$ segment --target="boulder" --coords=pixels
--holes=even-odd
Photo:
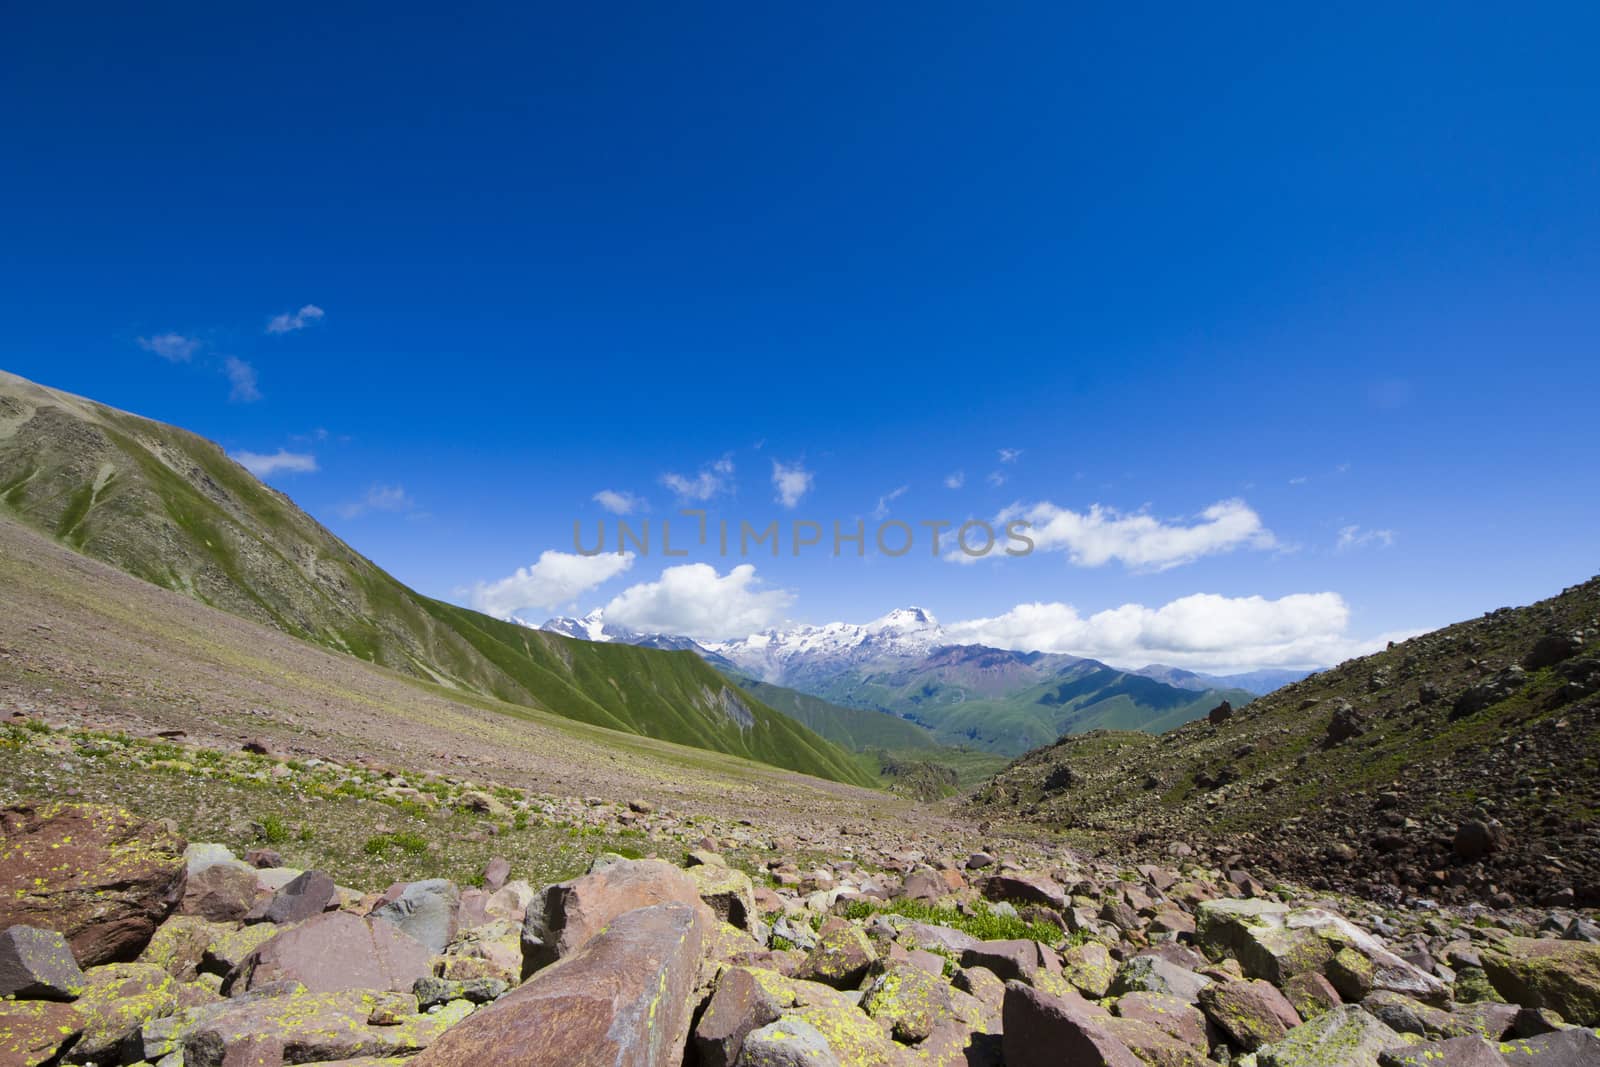
[[[909,964],[890,964],[870,982],[864,991],[861,1007],[868,1016],[887,1027],[895,1040],[907,1044],[918,1044],[930,1037],[939,1024],[953,1018],[965,1023],[972,1030],[983,1025],[983,1006],[975,998],[954,988],[939,975],[933,974]]]
[[[1302,1019],[1308,1019],[1343,1003],[1342,998],[1324,975],[1313,972],[1293,976],[1283,984],[1282,991]]]
[[[829,919],[818,931],[817,942],[797,971],[795,977],[818,982],[841,989],[854,989],[869,969],[878,959],[877,951],[859,927],[841,919]]]
[[[302,924],[279,932],[249,954],[228,977],[225,992],[231,995],[281,981],[297,981],[312,993],[358,989],[409,992],[417,978],[430,973],[431,954],[428,948],[390,923],[336,911],[325,913]]]
[[[1211,979],[1157,954],[1144,952],[1124,962],[1117,970],[1110,989],[1111,995],[1120,996],[1135,992],[1149,992],[1172,996],[1191,1004],[1197,1003],[1201,990],[1211,983]]]
[[[1498,1047],[1508,1067],[1591,1067],[1600,1061],[1600,1035],[1591,1029],[1573,1028],[1525,1039],[1506,1042]]]
[[[57,931],[15,924],[0,934],[0,997],[70,1001],[81,994],[86,978],[64,937]]]
[[[423,944],[434,954],[442,953],[457,931],[460,907],[460,894],[454,883],[444,879],[430,879],[405,884],[385,902],[371,912],[371,918],[393,924],[398,929]]]
[[[1527,1007],[1552,1009],[1569,1022],[1588,1027],[1600,1027],[1600,945],[1591,942],[1513,937],[1502,940],[1482,955],[1483,967],[1495,990],[1508,1001]]]
[[[1118,1018],[1138,1022],[1160,1030],[1190,1047],[1203,1052],[1208,1048],[1206,1019],[1201,1011],[1188,1002],[1165,994],[1137,992],[1123,996],[1114,1002],[1113,1008]]]
[[[73,1059],[99,1062],[112,1056],[132,1031],[149,1021],[174,1014],[179,1008],[178,983],[163,969],[153,964],[135,962],[103,965],[88,969],[84,993],[73,1006],[79,1011],[82,1034],[72,1050]]]
[[[754,897],[754,887],[750,878],[742,871],[719,864],[700,864],[687,869],[687,873],[695,884],[701,899],[718,919],[748,933],[752,933],[759,917]]]
[[[1115,977],[1118,967],[1106,947],[1098,942],[1087,942],[1068,948],[1062,955],[1062,975],[1075,987],[1087,996],[1096,999],[1106,996]]]
[[[497,856],[491,858],[484,867],[482,888],[487,892],[492,894],[506,885],[510,875],[511,869],[509,861],[503,857]]]
[[[143,820],[115,807],[51,803],[36,806],[20,805],[0,809],[0,930],[17,924],[58,931],[65,937],[82,966],[135,959],[182,896],[186,872],[183,840],[156,823]]]
[[[1468,863],[1475,862],[1500,849],[1504,843],[1504,832],[1498,821],[1491,820],[1487,821],[1473,819],[1461,822],[1453,839],[1453,853],[1458,860]]]
[[[661,860],[618,860],[571,881],[548,886],[529,906],[522,930],[523,968],[525,976],[578,950],[617,916],[639,908],[668,903],[680,903],[704,909],[696,883],[683,870]]]
[[[278,1065],[408,1055],[427,1047],[471,1012],[471,1004],[460,1000],[428,1014],[418,1013],[415,999],[408,994],[362,990],[315,993],[301,989],[272,996],[246,997],[196,1009],[178,1018],[159,1048],[150,1049],[142,1035],[139,1044],[144,1054],[174,1045],[181,1051],[183,1067],[274,1067]]]
[[[701,948],[702,922],[694,906],[670,903],[635,909],[613,917],[607,926],[553,966],[543,969],[514,991],[454,1027],[412,1062],[415,1067],[530,1067],[555,1064],[612,1063],[646,1067],[676,1067],[682,1062]]]
[[[1144,1062],[1125,1044],[1106,1029],[1102,1022],[1109,1016],[1096,1016],[1082,1007],[1017,981],[1007,982],[1003,1013],[1003,1054],[1006,1067],[1060,1067],[1068,1063],[1076,1067],[1144,1067]]]
[[[256,871],[240,861],[231,860],[224,862],[212,862],[197,866],[191,861],[179,910],[181,915],[196,916],[214,922],[232,922],[244,919],[256,905],[259,886]]]
[[[1475,1031],[1469,1022],[1457,1019],[1449,1013],[1391,991],[1381,990],[1373,993],[1361,1001],[1361,1007],[1391,1029],[1399,1033],[1434,1039],[1467,1036]]]
[[[743,1044],[744,1051],[738,1061],[739,1067],[844,1067],[823,1034],[809,1023],[801,1019],[784,1019],[762,1027],[752,1032]]]
[[[0,1000],[0,1065],[23,1067],[59,1062],[59,1056],[77,1040],[81,1026],[81,1017],[73,1005],[54,1001],[14,1001]]]
[[[321,914],[334,903],[337,891],[333,879],[323,872],[312,870],[300,874],[251,911],[245,918],[246,922],[266,922],[281,925],[301,922]]]
[[[962,967],[983,967],[1005,981],[1019,980],[1029,984],[1037,984],[1036,977],[1041,971],[1059,975],[1061,971],[1060,962],[1056,954],[1030,938],[980,942],[964,950],[960,960]]]
[[[716,987],[694,1030],[694,1047],[701,1067],[732,1067],[738,1060],[746,1038],[753,1032],[778,1020],[791,1001],[785,986],[770,987],[762,981],[763,972],[737,967],[724,970],[717,980]]]
[[[1496,1044],[1480,1036],[1467,1036],[1397,1048],[1381,1052],[1377,1060],[1382,1067],[1506,1067],[1506,1060],[1501,1056]]]
[[[1040,875],[1011,871],[989,876],[982,884],[983,896],[992,901],[1000,901],[1018,904],[1037,904],[1052,908],[1057,911],[1064,911],[1069,903],[1065,890],[1050,878]]]
[[[1331,1010],[1295,1028],[1281,1042],[1261,1047],[1257,1053],[1257,1067],[1378,1067],[1380,1054],[1386,1049],[1405,1044],[1400,1036],[1356,1006],[1345,1005]]]
[[[1262,1045],[1282,1040],[1301,1020],[1295,1008],[1277,988],[1267,982],[1258,979],[1214,983],[1200,991],[1199,1003],[1206,1016],[1238,1047],[1247,1052],[1254,1051]]]

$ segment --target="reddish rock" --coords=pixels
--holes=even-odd
[[[724,972],[694,1031],[694,1043],[700,1067],[734,1067],[747,1036],[754,1031],[778,1020],[787,1001],[765,986],[746,968],[732,968]]]
[[[1122,997],[1115,1004],[1115,1012],[1119,1017],[1146,1024],[1162,1031],[1186,1045],[1203,1051],[1208,1048],[1206,1020],[1201,1011],[1182,999],[1165,994],[1142,992],[1135,992]]]
[[[256,905],[258,882],[255,872],[230,861],[211,864],[189,874],[178,910],[181,915],[196,916],[214,922],[233,922],[243,920]]]
[[[677,1067],[683,1060],[703,933],[702,913],[689,904],[671,903],[637,909],[613,917],[604,930],[509,994],[447,1031],[438,1041],[412,1061],[413,1067],[543,1067],[578,1064],[626,1064],[630,1067]]]
[[[1064,888],[1045,876],[1012,871],[989,876],[983,883],[983,895],[991,901],[1005,901],[1017,904],[1039,904],[1064,912],[1070,904]]]
[[[346,912],[328,912],[274,936],[250,953],[229,976],[225,992],[232,995],[282,980],[299,981],[309,992],[332,992],[351,989],[409,991],[417,978],[430,974],[431,954],[427,948],[389,923],[362,918]]]
[[[1019,980],[1032,984],[1036,974],[1042,969],[1054,974],[1061,974],[1060,961],[1056,954],[1032,939],[1009,940],[980,942],[963,950],[960,962],[963,967],[983,967],[1006,981]]]
[[[1343,1000],[1325,976],[1314,971],[1291,976],[1283,985],[1283,992],[1302,1019],[1308,1019],[1317,1014],[1343,1004]]]
[[[630,911],[659,904],[678,903],[704,910],[696,883],[684,871],[662,860],[623,860],[611,864],[575,880],[547,887],[528,909],[522,932],[525,976],[577,951],[616,917]]]
[[[483,874],[483,890],[489,893],[493,893],[502,888],[508,881],[511,869],[509,861],[502,857],[497,856],[490,859],[486,865]]]
[[[336,887],[332,877],[323,872],[314,870],[304,872],[279,889],[270,899],[251,909],[244,921],[251,922],[267,922],[280,925],[286,925],[305,921],[323,913],[335,901]]]
[[[1066,1063],[1078,1067],[1144,1067],[1144,1062],[1105,1028],[1102,1021],[1077,1005],[1013,980],[1007,984],[1003,1012],[1003,1054],[1006,1067],[1063,1067]]]
[[[1199,999],[1202,1010],[1237,1046],[1249,1053],[1263,1045],[1277,1042],[1302,1021],[1288,998],[1274,986],[1263,980],[1216,982],[1200,990]]]
[[[0,936],[0,997],[17,997],[25,999],[73,1000],[84,989],[86,979],[64,938],[56,931],[18,925],[7,928]]]
[[[36,806],[17,805],[0,810],[0,930],[18,924],[59,931],[68,941],[80,965],[134,960],[181,898],[185,881],[184,840],[155,823],[141,820],[119,808],[53,803]]]
[[[71,1004],[47,1001],[0,1001],[0,1063],[7,1067],[55,1063],[59,1053],[77,1040],[83,1025],[82,1017]]]

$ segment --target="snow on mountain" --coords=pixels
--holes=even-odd
[[[562,617],[551,618],[535,628],[557,633],[565,636],[593,642],[605,642],[615,640],[614,636],[608,633],[604,624],[603,609],[597,608],[580,618]]]

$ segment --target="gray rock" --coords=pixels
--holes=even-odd
[[[841,1061],[831,1048],[823,1034],[804,1020],[791,1018],[779,1020],[750,1033],[743,1043],[743,1048],[737,1063],[738,1067],[842,1067]]]
[[[374,909],[371,914],[373,918],[391,923],[436,954],[443,952],[457,932],[461,896],[455,884],[445,879],[430,879],[406,884],[398,896]]]
[[[84,990],[86,979],[66,940],[59,932],[23,925],[13,925],[0,934],[0,997],[14,996],[21,999],[73,1000]]]

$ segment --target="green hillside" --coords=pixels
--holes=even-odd
[[[549,711],[579,721],[746,757],[840,781],[870,785],[874,778],[847,752],[740,690],[691,653],[589,644],[518,626],[422,596],[394,579],[225,455],[218,446],[184,430],[134,416],[0,372],[0,509],[70,546],[144,579],[313,643],[458,690]]]

